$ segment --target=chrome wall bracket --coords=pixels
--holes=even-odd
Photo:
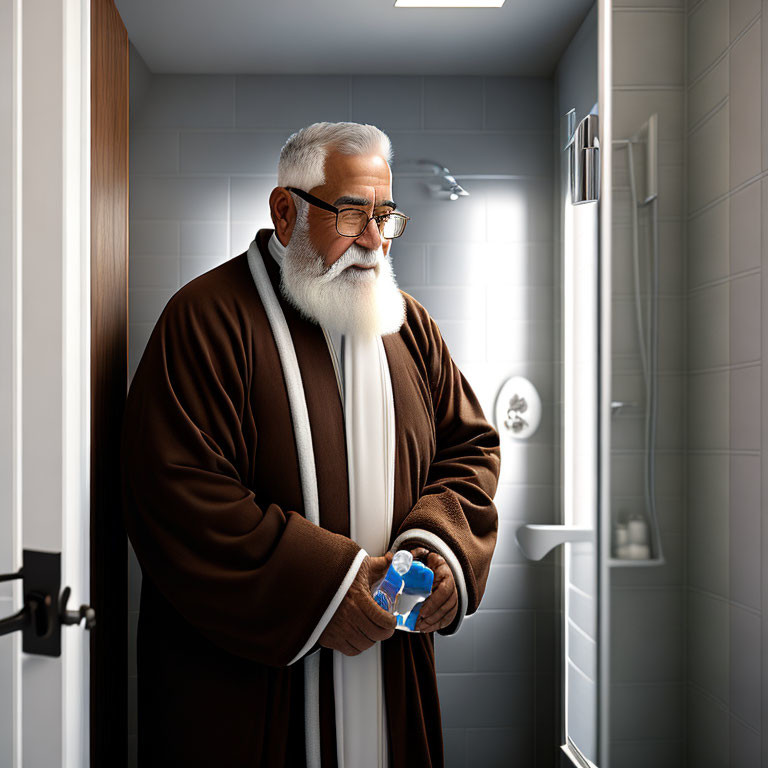
[[[578,204],[598,201],[600,192],[600,170],[599,119],[597,114],[588,114],[571,133],[571,127],[575,121],[575,110],[572,110],[566,115],[569,137],[564,149],[569,149],[569,157],[571,192],[571,204]]]

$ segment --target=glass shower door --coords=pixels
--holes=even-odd
[[[563,711],[562,753],[577,767],[593,768],[598,764],[600,656],[599,527],[600,344],[599,305],[599,226],[598,209],[600,172],[597,106],[576,126],[575,109],[568,112],[561,165],[562,279],[562,368],[561,497],[564,523],[557,525],[525,525],[517,530],[518,545],[526,556],[536,561],[562,543],[562,598],[563,602],[561,675]]]
[[[562,331],[563,374],[562,379],[562,505],[564,527],[582,532],[582,539],[566,541],[563,550],[563,675],[564,741],[562,748],[576,766],[594,766],[598,760],[598,690],[599,660],[598,625],[598,503],[599,323],[598,197],[599,189],[599,160],[598,119],[596,114],[587,115],[573,131],[575,111],[566,115],[568,140],[564,149],[567,172],[563,174]]]

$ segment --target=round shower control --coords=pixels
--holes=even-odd
[[[497,397],[495,408],[495,417],[496,427],[501,435],[507,435],[514,439],[523,440],[528,438],[535,433],[540,423],[541,417],[541,400],[533,384],[524,377],[511,377],[504,382]]]

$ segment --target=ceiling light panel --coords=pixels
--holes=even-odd
[[[396,0],[395,7],[422,8],[501,8],[506,0]]]

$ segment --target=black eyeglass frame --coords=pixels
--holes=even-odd
[[[335,226],[338,234],[345,237],[358,237],[362,235],[371,220],[375,220],[378,228],[380,219],[391,216],[396,216],[404,220],[403,229],[399,234],[391,238],[386,239],[395,239],[403,234],[407,222],[411,218],[401,213],[393,211],[389,213],[370,216],[358,234],[354,235],[348,235],[340,232],[338,228],[338,214],[349,209],[361,213],[366,213],[357,208],[339,208],[318,198],[311,194],[295,187],[286,187],[287,190],[293,193],[310,204],[314,205],[322,209],[336,214],[336,222]]]

